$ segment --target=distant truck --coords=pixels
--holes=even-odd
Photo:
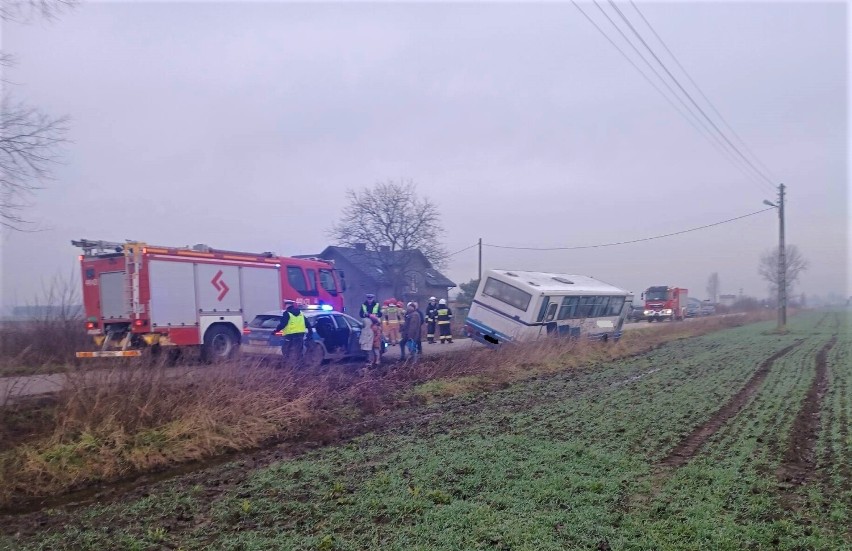
[[[145,349],[155,353],[165,349],[175,356],[185,347],[200,348],[202,359],[210,361],[229,358],[236,353],[247,324],[259,313],[283,309],[283,300],[291,299],[304,306],[342,310],[345,285],[340,271],[329,261],[283,257],[268,253],[252,253],[212,249],[204,244],[191,247],[161,247],[138,242],[115,243],[102,241],[80,240],[71,243],[83,251],[79,258],[82,278],[86,328],[94,343],[96,350],[78,352],[77,357],[84,358],[141,356]]]
[[[669,286],[651,286],[642,295],[645,305],[644,316],[649,322],[666,320],[675,321],[681,321],[685,319],[687,314],[688,298],[688,290],[684,288],[673,287]]]

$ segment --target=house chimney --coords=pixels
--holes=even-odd
[[[390,246],[384,245],[383,245],[379,247],[379,250],[382,252],[390,252]]]
[[[354,246],[355,249],[359,251],[366,251],[366,243],[355,243]]]

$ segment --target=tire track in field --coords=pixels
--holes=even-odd
[[[707,440],[715,434],[721,427],[738,414],[757,390],[768,374],[774,362],[784,356],[803,343],[803,340],[799,340],[775,353],[763,361],[742,389],[710,417],[708,421],[697,427],[667,454],[657,465],[665,467],[678,467],[686,463],[694,457]]]
[[[837,341],[837,335],[833,335],[825,345],[818,352],[815,361],[815,375],[803,401],[793,422],[782,462],[777,471],[777,475],[780,482],[799,486],[807,483],[813,475],[816,467],[816,446],[821,428],[821,411],[823,398],[828,390],[828,355]]]

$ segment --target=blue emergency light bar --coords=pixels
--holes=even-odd
[[[334,310],[332,305],[323,304],[325,305],[308,305],[303,309],[311,310],[315,310],[330,311]]]

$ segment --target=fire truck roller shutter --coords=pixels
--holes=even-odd
[[[101,273],[99,277],[99,284],[101,308],[101,316],[107,321],[114,319],[129,319],[129,304],[127,298],[127,278],[125,272],[121,272],[109,272]]]
[[[272,267],[268,268],[240,267],[243,314],[243,320],[248,323],[257,315],[270,311],[282,309],[279,268]]]
[[[223,314],[221,313],[239,314],[241,310],[239,269],[237,266],[201,263],[195,264],[198,311],[203,314],[210,313]]]
[[[153,327],[169,327],[196,326],[198,319],[198,312],[196,306],[196,300],[194,270],[193,263],[151,260],[149,264],[149,279],[151,292],[150,301],[150,314]]]

